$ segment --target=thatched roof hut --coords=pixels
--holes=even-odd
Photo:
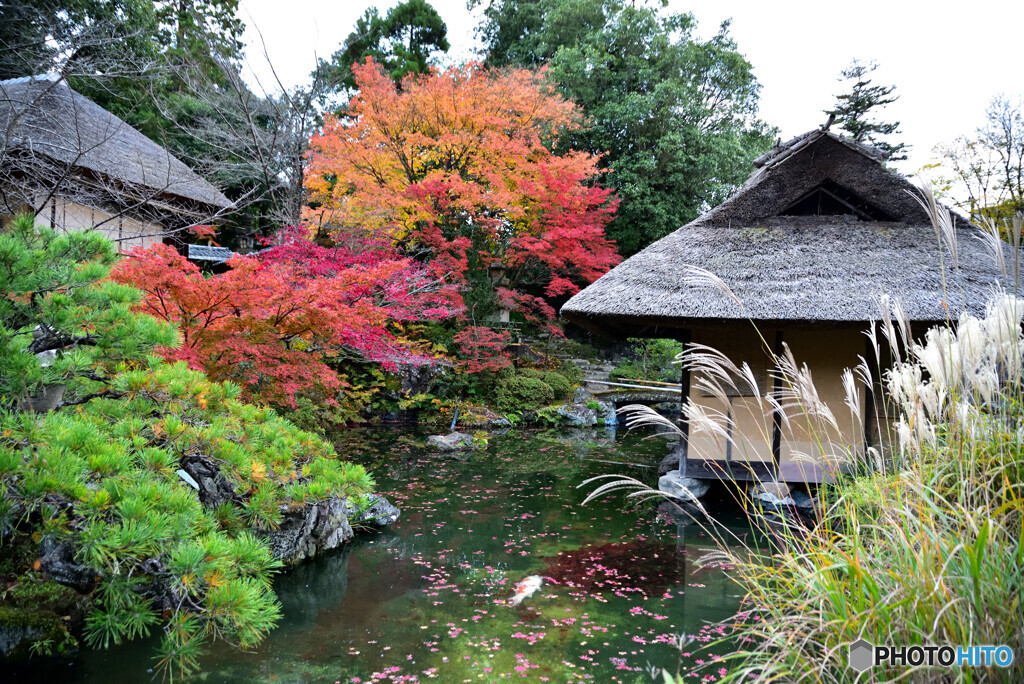
[[[922,192],[901,176],[884,168],[879,152],[820,128],[781,144],[755,162],[756,169],[742,188],[727,201],[628,259],[570,299],[560,310],[563,317],[592,331],[615,337],[668,337],[715,347],[737,364],[749,363],[760,390],[728,395],[727,405],[682,371],[682,397],[728,419],[727,432],[740,440],[725,439],[719,434],[690,434],[686,420],[681,468],[694,476],[819,481],[831,475],[832,457],[853,445],[882,446],[888,441],[891,420],[882,386],[866,387],[858,411],[849,411],[840,377],[843,370],[875,357],[863,333],[869,321],[881,319],[880,294],[899,299],[917,334],[926,325],[956,317],[963,307],[980,314],[995,287],[1015,288],[1002,273],[977,228],[955,215],[956,255],[937,234],[929,216],[918,201]],[[782,391],[773,369],[785,346],[812,370],[819,394],[837,418],[840,433],[822,440],[801,417],[772,417],[764,395]],[[693,266],[716,275],[738,297],[740,304],[696,274]],[[1009,245],[1001,245],[1006,265],[1020,262]]]
[[[962,295],[971,308],[981,308],[992,288],[1003,280],[998,268],[967,220],[958,219],[958,269],[949,254],[942,256],[938,236],[916,198],[921,192],[904,178],[883,168],[877,151],[827,131],[814,130],[776,148],[755,162],[756,170],[742,188],[727,201],[630,258],[569,300],[561,310],[562,317],[594,331],[615,336],[673,336],[672,330],[695,324],[741,320],[814,324],[865,322],[880,317],[876,297],[883,292],[902,301],[911,320],[925,322],[944,321],[948,315],[943,303],[951,296],[958,306]],[[719,276],[743,302],[743,308],[727,297],[689,283],[683,265],[699,266]]]
[[[155,142],[76,91],[57,76],[41,76],[0,81],[0,183],[4,191],[0,213],[9,215],[25,208],[37,210],[39,218],[70,229],[88,227],[88,221],[110,223],[115,216],[121,233],[125,232],[125,220],[132,222],[131,230],[157,230],[185,225],[215,217],[234,206],[220,191]]]

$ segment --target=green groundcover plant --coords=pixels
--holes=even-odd
[[[374,485],[362,467],[340,461],[329,443],[292,425],[271,410],[240,402],[238,386],[213,382],[182,364],[168,364],[150,350],[176,342],[173,328],[132,310],[140,295],[134,288],[104,280],[115,257],[109,242],[94,232],[63,234],[35,227],[23,216],[0,232],[0,524],[4,556],[27,558],[27,566],[4,569],[20,573],[19,583],[48,572],[83,595],[89,605],[83,634],[88,645],[105,647],[161,630],[160,665],[171,677],[195,670],[203,645],[217,639],[244,648],[255,646],[281,616],[269,581],[279,566],[264,538],[289,510],[334,497],[360,498]],[[218,506],[205,506],[181,469],[196,460],[211,465],[228,493]]]

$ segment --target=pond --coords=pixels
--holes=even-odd
[[[676,668],[679,652],[672,642],[681,633],[697,636],[687,653],[718,634],[713,624],[738,611],[739,590],[718,566],[701,566],[698,559],[717,547],[697,526],[677,526],[652,503],[630,503],[621,493],[581,506],[587,490],[576,488],[585,478],[605,473],[620,473],[654,483],[657,464],[666,452],[666,440],[613,430],[509,431],[463,461],[442,456],[423,447],[425,435],[412,429],[348,430],[336,439],[340,455],[368,466],[383,493],[402,509],[401,519],[385,532],[366,532],[344,548],[282,574],[274,584],[283,607],[283,620],[256,651],[243,653],[224,646],[212,648],[202,659],[203,672],[189,681],[226,682],[473,682],[650,682],[647,666]],[[82,651],[74,660],[49,662],[14,671],[15,679],[40,681],[141,682],[151,678],[156,640],[152,639],[108,651]],[[531,574],[547,577],[541,590],[515,607],[508,604],[516,583]],[[735,516],[723,520],[739,538],[750,535],[746,522]],[[714,653],[701,653],[688,658],[713,659]]]

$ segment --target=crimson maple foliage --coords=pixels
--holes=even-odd
[[[605,237],[604,227],[613,217],[618,201],[597,184],[597,157],[580,152],[557,154],[551,151],[560,133],[578,127],[579,109],[558,95],[542,73],[523,70],[490,71],[477,63],[405,78],[400,89],[371,59],[352,67],[359,90],[344,117],[327,116],[322,133],[314,137],[305,183],[312,205],[305,217],[324,231],[360,230],[367,236],[387,239],[402,252],[427,264],[432,274],[475,295],[466,301],[476,319],[492,313],[495,306],[516,309],[536,321],[552,320],[556,312],[543,298],[572,294],[619,262],[613,243]]]
[[[481,326],[469,326],[457,333],[453,338],[462,357],[459,364],[460,369],[471,374],[497,371],[512,366],[512,360],[510,356],[505,350],[510,341],[510,335],[508,331],[496,330]]]
[[[228,261],[228,272],[207,276],[169,246],[160,244],[133,252],[114,267],[112,279],[133,285],[145,294],[140,308],[158,318],[178,324],[182,340],[181,346],[160,350],[167,359],[185,361],[193,368],[205,370],[212,380],[231,380],[241,385],[249,398],[294,407],[297,398],[304,396],[330,404],[345,384],[331,365],[349,359],[377,362],[392,371],[398,363],[424,363],[432,360],[414,352],[407,341],[393,333],[405,321],[441,319],[453,315],[445,291],[439,288],[422,266],[407,258],[400,258],[392,248],[372,245],[362,250],[323,247],[312,243],[301,229],[288,229],[278,237],[278,245],[256,256],[237,256]]]

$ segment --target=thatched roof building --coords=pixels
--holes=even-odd
[[[672,330],[695,324],[748,319],[759,321],[815,324],[865,322],[880,317],[876,297],[882,292],[901,300],[913,321],[934,322],[948,318],[943,304],[949,292],[958,304],[962,292],[971,307],[982,307],[993,286],[1002,280],[998,268],[966,220],[958,220],[959,268],[954,268],[951,255],[940,255],[939,241],[928,217],[915,198],[921,193],[904,178],[883,168],[877,151],[827,131],[815,130],[785,143],[755,162],[756,170],[742,188],[727,201],[625,261],[571,299],[560,310],[563,317],[588,329],[616,336],[673,336]],[[688,285],[682,265],[700,266],[720,277],[742,301],[743,307],[711,290]]]
[[[879,152],[820,128],[795,138],[759,158],[747,183],[724,203],[628,259],[567,301],[561,316],[592,331],[615,337],[666,337],[714,346],[736,363],[749,363],[761,392],[730,395],[726,407],[682,373],[683,397],[729,418],[731,434],[742,435],[743,450],[714,434],[692,435],[684,443],[687,457],[681,465],[693,475],[818,481],[830,475],[830,457],[852,445],[881,446],[887,441],[890,419],[880,385],[866,389],[860,409],[861,425],[846,410],[840,374],[863,358],[874,358],[863,333],[869,321],[880,319],[879,295],[899,298],[917,333],[926,325],[956,317],[963,306],[980,314],[996,286],[1011,289],[975,227],[955,216],[957,256],[938,237],[929,216],[916,199],[922,192],[901,176],[884,168]],[[784,345],[811,368],[820,395],[838,419],[842,433],[823,441],[799,420],[772,419],[765,428],[765,393],[781,391],[772,368]],[[742,305],[697,276],[692,266],[717,275],[735,294]],[[1002,245],[1006,264],[1016,264],[1010,245]]]
[[[147,232],[169,231],[212,218],[231,208],[232,204],[221,192],[156,143],[70,87],[60,77],[42,76],[0,81],[0,184],[3,188],[1,214],[10,215],[27,208],[37,211],[39,219],[69,229],[91,227],[99,222],[105,231],[123,235],[126,230],[139,233],[138,240]]]

